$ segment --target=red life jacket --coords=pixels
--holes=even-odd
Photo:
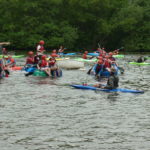
[[[49,66],[54,66],[56,62],[54,61],[56,60],[52,60],[49,62]]]
[[[47,65],[47,61],[45,60],[41,60],[41,63],[38,65],[41,67],[46,67]]]
[[[104,64],[105,68],[111,68],[111,63],[107,60],[106,59]]]
[[[87,59],[87,54],[83,54],[82,58],[85,59]]]
[[[27,57],[26,62],[26,64],[34,64],[34,57]]]

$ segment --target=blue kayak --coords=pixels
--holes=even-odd
[[[58,55],[65,56],[72,56],[77,54],[75,53],[58,53]]]
[[[94,90],[106,92],[118,92],[131,93],[141,93],[141,94],[145,92],[143,91],[136,90],[126,89],[120,88],[109,90],[111,89],[105,89],[97,88],[92,86],[78,85],[70,85],[73,87],[78,89],[89,90]]]
[[[95,57],[99,56],[99,53],[88,53],[89,56],[95,56]]]

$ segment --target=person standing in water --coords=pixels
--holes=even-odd
[[[41,40],[37,46],[37,48],[36,46],[37,54],[42,56],[45,51],[46,51],[44,47],[45,42],[42,40]]]

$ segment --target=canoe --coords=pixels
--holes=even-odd
[[[143,62],[143,63],[131,62],[129,62],[129,64],[138,65],[150,65],[150,63]]]
[[[83,85],[70,85],[73,87],[78,89],[89,90],[93,90],[107,92],[118,92],[131,93],[141,93],[141,94],[145,92],[143,91],[129,89],[126,89],[120,88],[109,90],[110,89],[105,89],[97,88],[92,86],[88,86],[87,84],[87,86]]]
[[[20,58],[24,57],[24,55],[12,55],[12,58]],[[0,55],[0,59],[1,58],[4,56],[2,55]],[[6,55],[5,54],[4,57],[8,57]]]
[[[58,53],[58,55],[63,56],[72,56],[77,54],[75,53]]]
[[[33,76],[44,77],[48,77],[48,75],[43,71],[36,69],[33,74]],[[62,75],[62,71],[63,70],[59,69],[56,71],[52,71],[51,73],[52,77],[55,77],[56,74],[56,77],[61,77]]]
[[[80,58],[76,58],[73,60],[84,62],[96,62],[98,60],[94,58],[95,59],[86,59]]]

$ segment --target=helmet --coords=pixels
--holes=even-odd
[[[88,54],[88,51],[83,52],[86,54]]]
[[[33,55],[34,54],[33,51],[29,51],[28,54],[29,55]]]
[[[44,45],[45,43],[42,39],[39,43],[40,45]]]
[[[46,56],[44,55],[42,55],[41,59],[44,60],[46,59]]]

